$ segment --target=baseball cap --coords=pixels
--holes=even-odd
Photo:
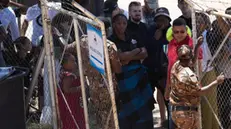
[[[111,13],[112,13],[114,9],[115,10],[118,6],[118,5],[116,1],[114,1],[108,0],[104,2],[104,10],[103,8],[104,13],[108,13],[106,14]]]
[[[170,18],[168,9],[164,7],[161,7],[156,9],[156,13],[154,19],[155,19],[160,16],[164,16],[167,17],[171,22],[171,18]]]

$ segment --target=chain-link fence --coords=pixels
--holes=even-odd
[[[30,71],[24,79],[25,99],[26,125],[28,129],[47,129],[51,128],[80,129],[88,128],[95,129],[109,129],[118,128],[117,112],[116,111],[114,86],[116,85],[115,81],[112,76],[110,65],[110,60],[115,51],[111,44],[107,44],[104,24],[75,2],[73,4],[67,0],[60,2],[49,2],[42,0],[36,4],[28,8],[26,15],[22,17],[22,22],[21,29],[18,29],[16,18],[12,19],[10,14],[0,18],[3,19],[11,18],[15,26],[4,26],[0,23],[1,50],[4,61],[0,63],[7,66],[18,66],[26,68]],[[101,52],[103,59],[105,72],[98,72],[92,65],[90,58],[92,57],[90,49],[95,50],[90,44],[89,27],[97,32],[99,36],[100,43],[102,47]],[[65,68],[69,61],[69,55],[72,54],[78,62],[78,67],[73,72]],[[66,83],[70,83],[70,87],[66,87]],[[65,82],[66,78],[73,79]],[[97,40],[95,36],[92,40]],[[19,31],[19,30],[21,30],[21,37]]]
[[[75,129],[82,129],[86,128],[97,129],[109,129],[118,128],[118,123],[115,102],[115,95],[113,86],[116,82],[112,80],[108,51],[106,44],[106,37],[104,28],[104,24],[75,2],[73,3],[66,1],[62,1],[62,3],[54,4],[53,2],[41,4],[49,10],[56,10],[56,15],[52,19],[51,24],[47,24],[52,28],[54,52],[55,61],[57,58],[56,73],[56,79],[60,80],[56,82],[58,86],[57,90],[58,110],[58,124],[60,128]],[[100,55],[104,60],[97,60],[100,64],[104,64],[103,69],[106,68],[104,73],[101,68],[98,72],[94,67],[95,67],[90,59],[95,56],[91,53],[94,52]],[[78,68],[74,69],[69,69],[69,65],[67,64],[73,55],[75,63],[78,63]],[[100,45],[97,47],[102,47],[102,51],[98,51],[99,48],[93,48],[90,41],[96,41],[96,45]],[[90,30],[97,31],[96,35],[91,34]],[[68,77],[73,82],[68,83]],[[58,41],[55,42],[55,38],[57,35]],[[110,50],[115,50],[109,45]],[[68,85],[70,86],[68,90]]]
[[[26,16],[24,24],[24,32],[27,32],[27,34],[23,33],[19,33],[20,24],[17,24],[17,20],[11,8],[4,9],[5,13],[1,13],[5,16],[4,17],[0,17],[0,21],[2,21],[1,26],[3,25],[5,32],[1,31],[1,35],[4,33],[7,35],[4,35],[5,38],[3,42],[1,40],[1,53],[3,54],[3,58],[6,66],[14,66],[26,68],[29,70],[28,75],[24,77],[24,83],[23,87],[24,87],[25,104],[26,124],[28,128],[48,127],[49,122],[46,121],[44,125],[39,124],[42,111],[44,104],[44,96],[43,92],[44,82],[44,76],[42,72],[41,72],[45,65],[43,65],[44,59],[45,54],[42,47],[35,44],[38,43],[34,40],[41,35],[40,31],[42,28],[41,23],[39,17],[41,18],[41,11],[36,11],[40,8],[37,6],[33,8],[33,10],[31,7]],[[34,28],[36,21],[37,28]],[[28,27],[30,22],[33,23]],[[36,32],[36,30],[39,31],[40,32]],[[10,24],[5,24],[8,23]],[[2,64],[2,59],[1,62]]]
[[[214,81],[219,74],[223,73],[226,78],[224,83],[211,90],[206,96],[202,98],[201,109],[202,121],[202,125],[203,129],[207,129],[211,128],[218,129],[220,128],[225,129],[230,129],[231,127],[231,86],[230,88],[231,82],[231,46],[230,48],[231,41],[231,7],[231,2],[228,0],[206,0],[202,1],[198,0],[189,0],[185,1],[193,8],[193,15],[196,17],[192,19],[192,23],[196,23],[193,25],[194,35],[195,39],[200,36],[203,36],[204,40],[203,44],[200,46],[203,51],[203,58],[199,64],[201,64],[201,67],[199,67],[201,82],[202,86],[205,86],[209,84]]]
[[[34,58],[33,72],[32,76],[30,80],[30,86],[28,89],[28,93],[26,99],[26,107],[29,111],[26,121],[27,128],[31,129],[44,128],[50,128],[54,127],[52,122],[53,118],[53,112],[55,112],[53,105],[52,96],[54,97],[54,93],[52,94],[52,85],[53,87],[51,76],[53,76],[48,73],[52,70],[50,70],[49,60],[51,60],[51,59],[46,52],[47,50],[45,49],[44,40],[44,28],[42,16],[42,10],[40,1],[38,1],[38,3],[28,8],[27,12],[23,19],[24,19],[23,22],[21,31],[21,35],[24,35],[31,40],[32,49],[31,53]],[[53,10],[48,10],[49,14],[48,15],[51,20],[56,14],[57,13]],[[56,71],[59,71],[59,67],[56,66]],[[35,97],[34,98],[34,93],[37,93]],[[54,42],[56,41],[55,39]]]

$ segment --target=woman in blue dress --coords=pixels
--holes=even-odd
[[[116,68],[112,63],[112,68],[116,74],[116,78],[118,83],[118,90],[119,94],[118,97],[117,104],[119,123],[120,129],[153,129],[153,122],[152,113],[154,102],[153,95],[153,91],[150,84],[148,82],[148,78],[146,68],[142,65],[141,61],[147,57],[147,52],[143,44],[134,37],[129,36],[126,32],[127,24],[127,19],[125,15],[121,14],[118,14],[112,18],[113,35],[108,38],[113,42],[114,42],[117,48],[117,52],[119,59],[121,63],[121,68],[118,64]]]

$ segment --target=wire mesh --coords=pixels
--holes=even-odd
[[[43,36],[42,19],[41,12],[41,8],[39,4],[37,4],[30,7],[27,11],[27,13],[23,20],[22,30],[21,34],[22,36],[13,41],[11,37],[11,31],[7,29],[8,33],[3,43],[1,44],[2,48],[3,55],[6,65],[24,67],[29,69],[29,74],[24,79],[25,83],[24,87],[25,91],[25,96],[26,118],[26,122],[27,128],[31,129],[46,128],[52,128],[51,124],[52,122],[52,114],[50,94],[48,78],[48,71],[46,63],[46,59],[42,53],[44,48],[42,36]],[[56,13],[52,10],[49,10],[49,15],[51,20]],[[56,67],[58,72],[60,67]],[[3,18],[1,16],[1,21]],[[5,28],[10,28],[9,26]],[[13,28],[16,29],[18,28]]]
[[[15,16],[14,13],[10,11],[13,14],[4,15],[8,17],[2,17],[1,16],[0,21],[3,21],[7,19],[7,18],[11,18],[10,22],[8,26],[4,26],[6,34],[7,33],[3,42],[1,40],[1,53],[3,54],[3,58],[5,62],[6,66],[17,66],[27,68],[29,72],[27,76],[24,77],[24,83],[23,88],[24,86],[25,99],[27,98],[30,91],[34,73],[36,68],[36,66],[40,52],[37,52],[37,49],[33,48],[32,49],[32,44],[30,38],[26,37],[27,36],[21,35],[15,36],[15,32],[19,32],[18,25],[16,24],[12,24],[15,19],[17,18],[13,17],[13,18],[9,16]],[[42,78],[40,75],[35,81],[35,84],[27,103],[26,104],[27,107],[25,111],[26,113],[26,122],[28,128],[32,127],[33,129],[36,125],[33,123],[39,123],[39,121],[41,113],[41,108],[42,102],[39,100],[41,100],[41,96]],[[2,36],[2,31],[1,34]]]
[[[90,62],[89,58],[83,58],[83,63],[84,75],[85,75],[88,87],[88,92],[89,98],[88,97],[89,102],[88,105],[90,128],[95,129],[100,128],[104,129],[115,128],[114,123],[112,111],[112,102],[111,104],[109,85],[108,86],[107,78],[94,69],[90,64]],[[84,43],[86,44],[82,44],[82,56],[85,57],[89,57],[89,55],[88,44]],[[82,35],[86,35],[86,23],[79,20],[79,24],[82,29],[82,31],[80,28],[80,32]],[[114,86],[116,83],[114,79],[114,81]],[[94,26],[97,28],[99,27]]]
[[[112,108],[109,89],[108,80],[106,76],[102,75],[90,65],[88,44],[87,29],[87,24],[91,24],[86,22],[91,20],[77,20],[79,36],[81,49],[84,80],[86,94],[86,98],[81,97],[81,91],[79,84],[72,84],[77,82],[80,83],[80,74],[78,69],[75,74],[75,71],[67,72],[75,77],[74,81],[71,85],[79,89],[71,94],[70,94],[65,91],[63,82],[66,75],[65,68],[63,64],[67,58],[67,52],[75,57],[75,63],[77,63],[77,55],[74,28],[73,18],[76,19],[76,14],[73,14],[73,8],[68,8],[68,6],[64,8],[70,11],[66,12],[62,9],[59,9],[51,5],[48,7],[57,10],[57,14],[52,21],[52,25],[55,29],[58,34],[63,46],[60,50],[58,57],[60,58],[59,62],[60,70],[61,71],[59,75],[60,80],[58,84],[58,97],[60,120],[60,124],[61,128],[74,129],[82,129],[86,128],[85,125],[83,108],[83,99],[87,99],[87,108],[89,116],[87,116],[89,119],[89,125],[91,129],[113,129],[115,124],[114,123]],[[100,30],[101,28],[92,23],[91,25]],[[110,52],[114,50],[111,46]],[[88,17],[84,19],[89,19]]]
[[[1,44],[1,49],[6,65],[20,66],[28,68],[30,72],[26,78],[25,76],[25,85],[26,115],[26,125],[28,129],[44,129],[55,128],[52,124],[52,118],[54,114],[52,104],[51,106],[52,100],[49,78],[49,72],[54,72],[57,80],[56,81],[58,89],[57,94],[58,98],[58,111],[57,113],[59,117],[58,126],[62,128],[72,129],[76,128],[81,129],[87,128],[85,126],[83,110],[83,98],[79,89],[76,93],[79,95],[70,98],[69,94],[65,92],[62,86],[62,73],[63,68],[62,63],[66,53],[71,53],[77,60],[76,43],[73,22],[73,18],[78,18],[78,31],[80,34],[81,51],[83,60],[84,78],[87,97],[87,105],[89,117],[89,124],[92,129],[108,128],[113,129],[115,124],[114,123],[111,99],[108,81],[107,77],[99,73],[90,65],[87,35],[87,23],[92,25],[99,30],[102,29],[93,20],[89,18],[82,12],[69,7],[61,8],[61,2],[55,2],[41,3],[38,0],[38,3],[28,8],[27,12],[22,21],[21,37],[14,41],[12,39],[11,30],[6,27],[4,31],[8,32],[4,40]],[[49,71],[48,66],[48,59],[45,55],[44,35],[46,36],[50,36],[53,38],[54,52],[54,64],[55,71],[53,70]],[[43,21],[44,20],[48,23],[50,19],[52,25],[48,24],[48,27],[52,28],[52,34],[46,33],[44,34]],[[48,18],[43,19],[41,7],[48,7]],[[115,51],[109,44],[110,52]],[[79,74],[78,71],[74,77],[79,78]],[[71,4],[70,2],[66,4]]]
[[[208,9],[209,8],[214,8],[220,11],[223,11],[224,12],[226,8],[230,7],[231,3],[229,0],[202,0],[204,1],[200,0],[190,0],[195,6],[196,4],[195,9],[204,10]],[[215,5],[217,6],[214,6]]]
[[[222,0],[223,1],[217,0],[208,0],[202,1],[196,0],[192,0],[193,6],[194,4],[194,9],[201,10],[196,12],[196,21],[197,37],[202,36],[204,37],[204,41],[201,47],[203,51],[202,70],[201,68],[202,73],[201,82],[203,87],[209,84],[214,81],[219,74],[224,73],[226,78],[224,83],[212,89],[210,93],[205,96],[202,100],[201,106],[202,118],[202,127],[206,129],[209,128],[214,128],[216,129],[220,128],[227,129],[231,128],[231,104],[230,106],[231,100],[230,96],[231,94],[230,82],[231,74],[231,62],[230,57],[231,53],[230,49],[231,39],[230,30],[231,28],[230,19],[217,15],[207,14],[206,10],[213,8],[212,10],[217,10],[225,14],[226,9],[231,6],[230,1]],[[214,4],[216,6],[214,9]]]

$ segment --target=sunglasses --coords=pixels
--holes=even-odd
[[[183,34],[187,31],[173,31],[174,34],[179,34],[179,33]]]

